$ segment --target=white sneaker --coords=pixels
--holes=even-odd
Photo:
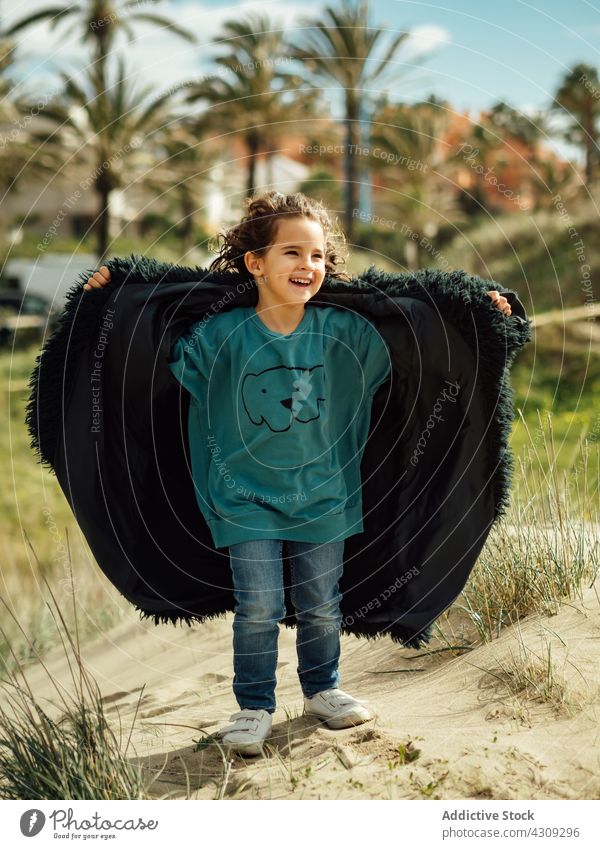
[[[262,753],[264,740],[270,735],[272,727],[272,714],[265,710],[245,708],[231,715],[230,720],[234,721],[232,725],[227,726],[216,732],[213,736],[220,738],[226,746],[240,753],[250,755],[257,755]]]
[[[365,706],[365,700],[356,699],[338,688],[332,688],[320,692],[310,698],[304,696],[304,713],[324,719],[328,726],[335,729],[345,728],[360,724],[374,718],[373,712]]]

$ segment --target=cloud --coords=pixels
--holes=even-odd
[[[407,54],[410,58],[429,54],[433,52],[443,45],[450,43],[451,39],[449,32],[440,26],[432,25],[424,25],[413,28],[405,42],[405,47]]]

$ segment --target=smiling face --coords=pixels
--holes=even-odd
[[[261,257],[249,251],[245,255],[246,266],[257,281],[259,300],[259,305],[272,306],[286,304],[292,305],[305,303],[317,293],[323,282],[325,275],[325,241],[322,227],[318,222],[304,217],[282,218],[278,223],[273,243]]]

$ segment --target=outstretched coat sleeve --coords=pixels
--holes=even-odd
[[[447,274],[430,268],[413,275],[385,273],[373,266],[348,283],[328,278],[311,303],[355,310],[372,324],[389,349],[391,372],[373,395],[369,436],[362,459],[364,531],[345,540],[341,631],[373,638],[386,634],[404,645],[417,647],[429,640],[435,620],[460,594],[492,525],[508,506],[512,467],[509,439],[513,410],[508,371],[518,351],[532,337],[528,318],[515,293],[503,291],[513,310],[507,319],[485,293],[501,286],[458,271]],[[53,470],[102,571],[141,614],[159,621],[202,621],[235,609],[228,550],[216,549],[195,498],[187,437],[188,394],[168,367],[174,343],[195,322],[223,310],[257,303],[255,286],[232,273],[186,268],[134,256],[109,260],[112,282],[102,290],[83,291],[84,273],[69,294],[60,325],[41,351],[32,376],[26,423],[39,460]],[[297,624],[289,595],[290,577],[286,562],[286,626]]]

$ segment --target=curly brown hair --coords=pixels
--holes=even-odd
[[[240,223],[223,232],[219,232],[209,247],[218,251],[218,255],[209,266],[209,270],[227,270],[236,271],[243,277],[251,276],[244,262],[244,255],[248,251],[261,255],[273,244],[277,231],[278,223],[284,216],[308,218],[319,223],[323,229],[325,240],[325,274],[330,277],[346,281],[352,279],[343,268],[346,261],[345,249],[346,245],[344,234],[337,224],[332,221],[328,212],[322,203],[299,192],[287,195],[274,191],[269,191],[245,199],[246,213]],[[219,246],[220,239],[224,242]]]

